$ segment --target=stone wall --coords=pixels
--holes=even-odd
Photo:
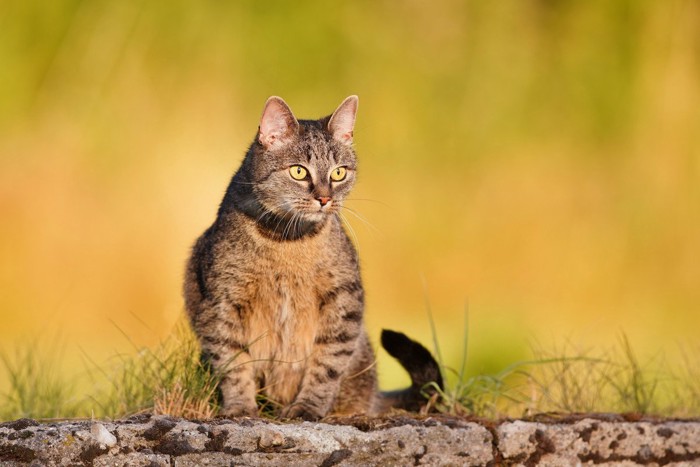
[[[329,419],[327,423],[280,423],[254,419],[195,421],[142,415],[115,422],[65,421],[42,424],[26,419],[0,424],[0,465],[194,466],[239,465],[271,466],[398,465],[552,465],[700,465],[700,421],[645,420],[625,421],[621,416],[571,417],[564,420],[484,422],[441,416],[417,418],[402,416],[374,419],[359,417]]]

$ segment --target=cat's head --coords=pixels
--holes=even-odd
[[[353,131],[358,104],[358,96],[351,96],[345,99],[332,115],[318,120],[297,120],[288,105],[281,98],[273,96],[268,99],[265,105],[256,140],[251,149],[252,187],[258,201],[266,212],[286,218],[295,217],[306,222],[318,222],[339,210],[355,181],[356,157],[352,147]]]

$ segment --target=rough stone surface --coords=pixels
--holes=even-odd
[[[548,424],[517,421],[500,424],[496,431],[498,441],[497,448],[505,463],[553,466],[583,464],[632,465],[700,465],[700,422],[627,422],[584,419],[570,424]]]
[[[562,420],[530,421],[519,420],[496,423],[442,416],[424,417],[401,416],[372,419],[362,417],[330,418],[324,423],[287,423],[249,419],[197,421],[142,415],[115,422],[70,421],[42,423],[26,419],[0,424],[0,466],[31,465],[68,466],[85,465],[108,466],[291,466],[416,465],[454,466],[533,465],[553,466],[574,465],[649,465],[700,466],[700,421],[647,420],[629,421],[613,417],[573,418]]]

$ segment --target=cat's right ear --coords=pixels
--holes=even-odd
[[[345,99],[331,116],[327,127],[335,139],[346,145],[351,145],[353,141],[353,132],[358,105],[358,98],[355,94]]]
[[[297,133],[299,125],[290,108],[282,98],[275,96],[271,96],[266,102],[259,128],[258,141],[267,149],[279,148],[287,144],[294,136]]]

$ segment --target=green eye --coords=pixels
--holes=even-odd
[[[299,165],[295,165],[290,167],[289,171],[292,178],[296,180],[303,180],[307,175],[307,170],[303,167]]]
[[[332,171],[331,174],[331,179],[334,181],[342,181],[346,176],[347,171],[345,167],[338,167]]]

